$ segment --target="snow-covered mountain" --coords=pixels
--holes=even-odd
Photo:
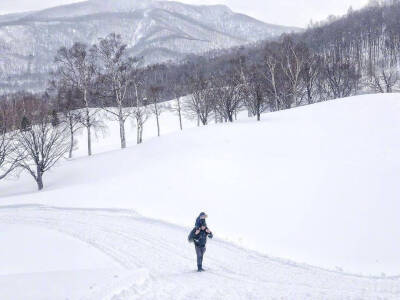
[[[90,0],[84,2],[56,7],[35,12],[0,16],[0,71],[7,75],[26,75],[21,78],[26,82],[33,79],[29,74],[43,74],[48,71],[57,49],[62,46],[71,44],[76,41],[80,41],[90,44],[96,42],[99,37],[103,37],[112,32],[121,34],[128,44],[133,55],[144,56],[146,64],[170,60],[178,60],[190,53],[199,53],[213,49],[224,48],[275,37],[285,32],[296,30],[295,28],[266,24],[245,15],[234,13],[228,7],[220,5],[210,6],[197,6],[168,1],[137,0],[133,1],[123,0]]]
[[[76,158],[61,163],[45,175],[45,190],[38,192],[34,180],[24,173],[17,181],[0,181],[0,242],[2,249],[0,256],[0,294],[6,299],[189,299],[198,294],[205,299],[400,299],[400,279],[399,275],[400,261],[399,242],[394,238],[400,236],[400,192],[399,188],[400,150],[400,103],[397,94],[378,94],[341,99],[262,115],[262,122],[250,120],[245,112],[239,115],[239,121],[232,124],[213,124],[197,128],[195,121],[184,119],[184,132],[179,131],[178,117],[171,112],[164,112],[160,118],[162,136],[158,139],[154,117],[145,124],[145,143],[135,146],[135,128],[127,128],[129,148],[119,151],[118,122],[106,121],[109,128],[108,134],[94,143],[95,156],[86,157],[85,134],[80,135]],[[209,271],[199,276],[195,273],[194,250],[187,237],[196,216],[204,209],[209,215],[208,223],[216,238],[208,242],[205,266]],[[265,256],[260,253],[292,260],[288,261]],[[347,273],[372,275],[376,277],[353,275]],[[17,288],[21,280],[26,288]],[[239,247],[220,238],[238,243]],[[96,272],[97,268],[112,270]]]

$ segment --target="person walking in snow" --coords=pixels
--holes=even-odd
[[[208,228],[205,219],[208,217],[206,213],[202,212],[196,220],[195,226],[195,230],[193,238],[194,243],[197,257],[197,260],[198,272],[201,272],[205,270],[202,267],[203,259],[206,249],[207,237],[209,238],[213,238],[213,234],[212,233]]]

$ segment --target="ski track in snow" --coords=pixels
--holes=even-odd
[[[270,258],[217,239],[209,241],[204,264],[207,272],[199,274],[195,270],[195,253],[193,247],[186,239],[189,229],[142,217],[130,210],[85,209],[59,208],[37,205],[21,205],[0,207],[0,223],[9,224],[22,224],[40,226],[69,235],[87,243],[108,255],[129,271],[130,275],[103,289],[86,300],[110,299],[114,300],[135,299],[376,299],[400,299],[400,277],[383,278],[356,276],[305,265],[300,265],[282,260]]]

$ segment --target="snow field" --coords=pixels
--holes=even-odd
[[[94,144],[95,155],[90,158],[85,157],[85,134],[79,137],[79,148],[74,159],[61,163],[45,176],[46,191],[37,193],[32,179],[24,175],[18,181],[0,182],[0,199],[4,207],[0,222],[14,226],[39,226],[58,231],[84,242],[106,254],[126,272],[121,278],[133,278],[96,290],[100,294],[82,292],[76,299],[108,299],[246,299],[400,299],[400,282],[398,277],[400,264],[400,246],[395,237],[400,235],[400,191],[398,187],[400,163],[400,101],[396,94],[359,96],[263,115],[262,123],[247,119],[244,113],[235,124],[219,124],[198,128],[194,122],[185,119],[184,132],[178,132],[178,118],[168,111],[161,116],[162,138],[154,138],[156,131],[152,118],[146,125],[144,145],[135,146],[135,128],[128,128],[128,149],[118,150],[118,123],[108,121],[109,133]],[[218,239],[209,243],[205,264],[211,270],[200,279],[194,272],[194,251],[185,238],[199,211],[207,211],[210,217],[208,222]],[[99,269],[106,267],[115,268],[105,257],[94,263],[88,268]],[[258,253],[284,258],[274,259]],[[365,277],[349,273],[375,276]],[[83,258],[91,254],[82,252]]]

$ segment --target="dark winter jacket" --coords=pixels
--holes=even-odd
[[[213,234],[211,232],[209,233],[206,232],[206,230],[200,230],[200,231],[197,235],[195,234],[193,239],[195,244],[195,246],[200,247],[205,247],[207,242],[207,237],[212,238],[213,238]]]

